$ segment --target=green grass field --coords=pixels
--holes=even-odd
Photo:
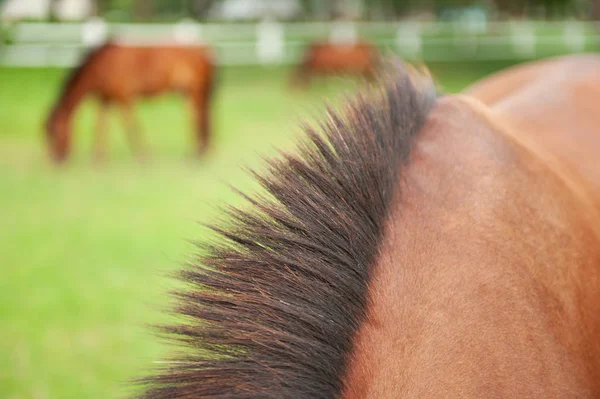
[[[201,239],[204,233],[197,223],[212,220],[220,204],[240,202],[226,184],[248,189],[254,187],[240,166],[260,166],[260,156],[272,153],[274,147],[289,147],[298,131],[298,120],[320,114],[324,98],[334,98],[353,83],[318,81],[307,94],[287,91],[288,69],[232,68],[222,71],[216,99],[214,152],[200,162],[191,157],[189,114],[178,96],[166,96],[139,104],[138,110],[152,154],[151,163],[142,166],[130,157],[116,114],[111,120],[109,162],[100,168],[92,163],[90,155],[91,133],[95,111],[93,102],[85,103],[76,118],[75,152],[67,167],[56,169],[49,164],[42,141],[42,123],[66,71],[0,69],[0,263],[0,398],[117,398],[129,393],[128,382],[151,366],[167,350],[145,325],[166,320],[161,310],[169,304],[166,293],[174,282],[165,276],[195,251],[189,240]],[[432,65],[432,70],[447,91],[457,91],[475,79],[509,64],[485,63]]]

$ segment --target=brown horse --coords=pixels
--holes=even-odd
[[[69,153],[71,138],[71,122],[77,107],[87,95],[93,95],[98,98],[100,105],[94,142],[94,153],[96,158],[100,159],[104,158],[106,149],[106,111],[113,102],[120,107],[129,144],[133,152],[139,156],[144,154],[139,126],[132,112],[132,105],[135,99],[142,96],[149,96],[172,90],[181,91],[189,96],[193,115],[196,123],[197,153],[201,153],[208,147],[210,135],[210,113],[211,97],[215,76],[215,67],[209,50],[204,47],[150,46],[132,46],[109,42],[90,53],[80,66],[74,70],[66,81],[61,94],[49,117],[46,125],[47,135],[53,157],[57,162],[65,161]]]
[[[349,44],[342,44],[313,42],[309,45],[302,61],[294,73],[292,83],[295,86],[307,86],[314,75],[336,75],[343,74],[358,75],[372,80],[376,75],[380,60],[380,55],[378,49],[374,46],[366,42],[360,42]]]
[[[185,317],[185,323],[164,329],[188,349],[157,377],[149,378],[145,398],[558,398],[596,398],[600,396],[600,180],[600,111],[600,56],[578,56],[521,67],[490,78],[462,94],[437,98],[430,80],[401,70],[384,82],[379,94],[362,96],[325,120],[323,135],[308,129],[308,140],[293,154],[271,163],[268,174],[258,177],[270,197],[248,198],[254,210],[234,211],[231,224],[214,229],[224,237],[221,246],[208,245],[202,263],[181,273],[191,289],[180,294],[179,313]]]

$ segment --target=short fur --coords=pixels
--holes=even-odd
[[[77,82],[86,68],[100,56],[103,52],[114,44],[114,43],[111,39],[103,44],[97,47],[92,49],[86,54],[81,62],[74,68],[71,71],[65,80],[65,82],[63,85],[59,99],[61,99],[66,96],[66,94],[70,92]]]
[[[430,81],[413,75],[402,66],[385,83],[377,96],[362,96],[348,103],[342,113],[330,112],[328,120],[321,124],[323,135],[307,128],[308,140],[301,144],[297,155],[286,154],[280,159],[269,162],[269,173],[255,176],[271,196],[247,198],[254,205],[251,211],[234,210],[229,213],[233,221],[229,225],[214,228],[222,237],[221,243],[208,247],[208,253],[198,264],[183,271],[181,276],[191,286],[187,292],[178,293],[179,301],[178,312],[186,318],[185,324],[164,327],[166,332],[185,346],[187,354],[180,357],[158,376],[144,379],[148,386],[143,398],[331,398],[339,395],[353,337],[364,316],[367,287],[401,167],[408,162],[411,146],[436,98],[434,87]]]

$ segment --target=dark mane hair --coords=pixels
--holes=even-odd
[[[64,98],[67,93],[73,88],[79,79],[85,69],[101,55],[108,48],[114,44],[114,41],[111,39],[101,45],[97,47],[90,49],[79,64],[71,70],[69,74],[65,80],[62,87],[60,96],[58,97],[59,101]]]
[[[221,243],[203,245],[209,254],[180,273],[189,286],[187,292],[178,292],[178,313],[186,319],[182,324],[163,327],[163,331],[184,346],[185,351],[157,376],[143,379],[146,389],[143,398],[331,398],[339,395],[353,337],[364,317],[369,277],[378,252],[382,234],[402,166],[408,163],[411,146],[436,98],[434,86],[430,80],[409,72],[400,64],[376,91],[347,102],[343,112],[328,112],[328,118],[320,124],[321,133],[306,127],[307,139],[300,144],[297,152],[269,162],[267,173],[255,175],[268,194],[246,197],[252,206],[250,211],[229,210],[231,221],[212,228],[221,236]]]

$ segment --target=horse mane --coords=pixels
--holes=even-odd
[[[177,311],[182,319],[180,324],[162,326],[160,330],[183,347],[183,352],[166,363],[156,376],[145,378],[143,398],[333,398],[341,393],[343,375],[352,347],[352,339],[364,317],[369,280],[402,166],[408,163],[412,144],[436,98],[434,86],[428,77],[418,76],[399,64],[376,90],[348,101],[341,112],[328,111],[328,118],[319,124],[320,129],[305,127],[306,138],[295,153],[282,153],[280,157],[267,163],[267,172],[253,174],[264,189],[264,193],[246,197],[251,209],[230,208],[227,221],[210,226],[219,236],[219,242],[198,244],[206,254],[179,273],[189,288],[175,293],[178,300]]]
[[[65,80],[59,97],[59,101],[63,99],[72,89],[77,83],[79,79],[88,66],[98,59],[100,55],[104,53],[106,49],[110,47],[114,44],[114,40],[108,40],[100,46],[90,49],[83,58],[81,62],[75,67],[71,70],[69,74]]]

